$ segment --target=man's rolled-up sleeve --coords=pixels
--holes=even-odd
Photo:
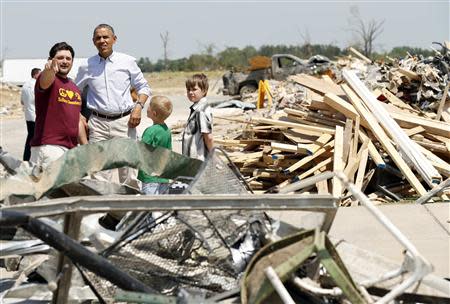
[[[144,94],[143,95],[151,96],[151,90],[149,85],[142,72],[136,62],[137,61],[132,61],[130,64],[130,70],[131,84],[136,90],[138,95]]]

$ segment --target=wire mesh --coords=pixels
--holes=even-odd
[[[104,252],[104,256],[116,266],[125,271],[161,294],[176,295],[181,289],[204,292],[208,296],[238,287],[238,281],[244,265],[236,262],[236,252],[239,252],[242,242],[250,240],[251,246],[245,250],[256,250],[260,248],[262,239],[267,225],[264,213],[238,210],[232,211],[206,211],[197,210],[164,213],[156,212],[137,215],[139,223],[124,235],[115,247]],[[185,192],[193,194],[248,194],[243,181],[239,179],[230,163],[226,163],[226,156],[219,153],[212,154]],[[115,286],[88,272],[89,279],[102,297],[111,299],[115,291]],[[243,252],[244,259],[252,254]]]

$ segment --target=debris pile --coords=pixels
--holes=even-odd
[[[407,58],[399,63],[399,67],[386,70],[386,65],[371,65],[359,59],[341,60],[339,64],[346,67],[357,67],[358,71],[342,68],[340,75],[343,81],[333,80],[326,74],[319,78],[304,74],[293,75],[286,81],[269,81],[273,103],[272,108],[247,113],[248,119],[236,118],[241,131],[236,137],[224,136],[215,141],[226,148],[233,162],[237,165],[252,189],[259,192],[276,192],[291,184],[327,170],[342,171],[361,189],[375,200],[391,202],[423,195],[450,175],[450,104],[448,100],[448,76],[437,69],[436,64]],[[312,193],[332,193],[337,197],[344,196],[343,205],[357,203],[343,192],[337,181],[333,181],[331,185],[321,182],[302,191]],[[245,97],[246,102],[254,101],[259,98],[258,92]],[[442,59],[444,67],[448,62],[448,49]],[[367,81],[376,79],[376,86],[369,86]],[[410,76],[417,73],[418,83]],[[447,199],[448,189],[441,197]],[[411,72],[406,77],[408,64]],[[419,106],[416,98],[422,98]],[[363,75],[361,81],[357,75]]]
[[[2,82],[0,82],[0,117],[7,117],[12,116],[16,117],[22,114],[22,108],[20,104],[20,90],[17,86]]]
[[[270,92],[246,95],[243,101],[232,100],[219,104],[217,108],[236,106],[242,111],[261,105],[265,94],[269,93],[273,103],[265,108],[246,112],[237,116],[215,117],[216,126],[216,147],[204,163],[165,149],[153,147],[127,139],[116,139],[78,147],[69,151],[42,172],[18,160],[0,148],[0,162],[4,168],[0,180],[0,226],[3,240],[0,256],[6,269],[15,272],[13,277],[1,279],[0,302],[11,303],[27,300],[60,303],[137,303],[366,303],[398,301],[408,303],[449,302],[450,282],[432,274],[434,268],[374,203],[416,199],[416,204],[449,199],[450,171],[450,126],[447,97],[448,78],[442,73],[447,65],[409,58],[390,66],[373,64],[367,59],[342,58],[331,66],[340,68],[319,78],[306,74],[293,75],[286,81],[269,80]],[[328,234],[339,206],[362,205],[402,248],[403,264],[394,263],[374,253],[372,248],[358,248],[342,240],[335,240]],[[137,188],[84,178],[93,173],[127,165],[174,181],[166,195],[142,196]],[[293,227],[269,212],[286,211],[301,213]],[[261,58],[253,64],[267,66],[269,62]]]

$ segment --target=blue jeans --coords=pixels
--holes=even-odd
[[[169,183],[146,183],[142,182],[142,192],[147,195],[151,195],[164,194],[166,193],[169,187]]]

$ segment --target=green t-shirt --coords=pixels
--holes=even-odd
[[[168,149],[172,149],[171,131],[166,124],[156,124],[147,128],[144,132],[142,138],[142,142],[151,145],[155,147],[163,147]],[[143,182],[148,183],[167,183],[170,181],[167,179],[148,175],[144,172],[139,169],[138,175],[138,179]]]

